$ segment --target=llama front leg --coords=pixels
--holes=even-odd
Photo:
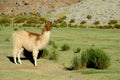
[[[37,66],[37,60],[38,52],[40,51],[36,50],[33,50],[33,53],[34,65]]]
[[[22,47],[18,53],[18,60],[19,64],[22,64],[20,57],[20,55],[23,51],[24,49]]]
[[[13,51],[13,55],[14,63],[17,64],[16,56],[17,56],[18,51],[14,49]]]

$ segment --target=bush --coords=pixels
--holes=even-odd
[[[24,16],[19,16],[14,19],[14,23],[24,23],[26,19],[26,17]]]
[[[92,68],[101,69],[105,69],[109,67],[110,65],[110,57],[107,55],[106,54],[103,50],[94,48],[89,48],[91,49],[88,49],[82,53],[81,58],[81,66],[84,67]]]
[[[82,50],[79,48],[78,48],[74,51],[74,53],[78,53]]]
[[[75,23],[75,19],[72,19],[68,22],[71,23]]]
[[[84,19],[83,22],[82,20],[80,24],[86,24],[87,23]]]
[[[32,16],[28,18],[26,22],[28,24],[32,24],[30,23],[34,24],[33,23],[35,24],[40,23],[39,17]]]
[[[55,49],[59,48],[58,47],[55,42],[50,40],[49,43],[50,46],[51,44],[54,49]]]
[[[67,27],[67,24],[64,20],[60,25],[60,27]]]
[[[117,24],[119,22],[116,20],[110,20],[108,24]]]
[[[91,15],[87,15],[87,19],[91,19],[93,17]]]
[[[67,44],[63,44],[61,47],[62,52],[63,51],[66,51],[70,49],[70,46]]]
[[[0,24],[10,24],[11,23],[11,19],[7,17],[3,17],[1,18],[0,19]]]
[[[49,60],[55,60],[55,62],[58,58],[56,51],[57,50],[53,50],[49,55]]]
[[[114,28],[110,25],[104,25],[102,26],[97,26],[97,28],[103,29],[107,29]]]
[[[49,52],[46,48],[44,49],[43,50],[43,54],[40,56],[43,58],[48,58]]]
[[[64,16],[60,19],[63,20],[64,20],[68,17]]]
[[[53,26],[51,27],[54,27],[59,28],[60,26],[60,25],[55,23],[51,25]]]
[[[114,24],[114,28],[120,29],[120,24],[116,24],[115,26]]]
[[[62,21],[64,20],[58,19],[53,22],[56,24],[64,22]]]
[[[46,18],[42,17],[40,17],[40,21],[41,21],[45,22],[46,20]]]
[[[80,64],[81,66],[80,62],[80,58],[76,56],[74,56],[72,63],[72,68],[75,70],[79,70],[80,68]]]
[[[88,57],[87,53],[85,52],[84,51],[81,55],[81,66],[82,68],[86,68],[87,67]]]
[[[100,23],[99,21],[96,21],[92,24],[97,25],[101,24]]]

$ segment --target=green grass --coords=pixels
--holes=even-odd
[[[36,67],[34,67],[32,63],[28,60],[22,60],[23,65],[16,65],[11,62],[10,61],[7,57],[12,57],[12,41],[11,36],[14,31],[14,28],[12,27],[8,27],[0,26],[2,30],[0,30],[0,80],[14,80],[18,79],[27,80],[71,80],[69,79],[76,80],[120,80],[120,30],[114,29],[90,29],[70,28],[53,28],[52,31],[51,36],[51,40],[56,42],[57,47],[58,46],[57,50],[58,58],[57,62],[50,61],[45,59],[38,59],[38,66]],[[61,65],[64,64],[64,66],[71,66],[71,62],[74,56],[74,54],[80,55],[82,53],[74,53],[74,50],[79,47],[81,50],[81,52],[87,49],[93,45],[98,48],[100,48],[104,50],[111,58],[111,65],[108,69],[104,70],[90,69],[81,69],[77,71],[68,71],[64,69]],[[16,26],[18,30],[22,30],[26,29],[27,30],[39,33],[41,30],[41,28],[35,27],[22,27],[20,28]],[[70,50],[66,51],[61,51],[61,46],[65,43],[66,43],[70,45]],[[52,51],[50,45],[47,45],[46,48],[51,51]],[[23,58],[24,58],[23,54],[22,57]]]

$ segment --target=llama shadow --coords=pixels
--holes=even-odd
[[[23,55],[25,56],[19,59],[24,60],[29,60],[33,65],[34,63],[32,52],[30,52],[25,49],[24,48]],[[37,59],[38,59],[42,56],[43,52],[43,50],[40,50],[38,54]],[[14,61],[13,57],[9,56],[6,57],[8,58],[10,62],[14,63]]]
[[[29,60],[33,65],[34,63],[32,52],[30,52],[25,49],[24,48],[23,54],[27,60]],[[38,54],[37,59],[38,59],[42,56],[43,52],[43,50],[40,50]]]

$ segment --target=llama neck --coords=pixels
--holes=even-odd
[[[48,32],[44,32],[41,36],[41,40],[37,43],[39,44],[39,49],[43,49],[45,47],[49,40],[50,36],[50,31],[46,31]]]
[[[50,35],[50,31],[45,31],[44,33],[43,31],[42,38],[44,40],[49,39]]]

